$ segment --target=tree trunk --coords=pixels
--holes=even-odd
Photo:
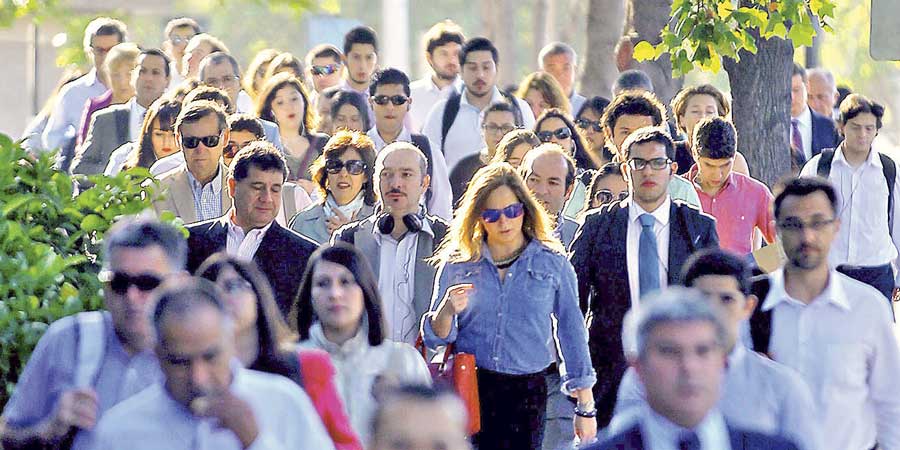
[[[611,87],[618,75],[614,57],[614,48],[623,32],[625,13],[625,0],[590,0],[588,5],[587,22],[587,37],[586,54],[580,58],[580,62],[583,66],[580,91],[584,95],[588,97],[595,95],[611,98]]]
[[[518,82],[516,74],[516,70],[518,57],[515,44],[515,36],[516,30],[512,0],[481,1],[481,9],[482,35],[490,39],[498,50],[500,57],[497,69],[497,87],[502,90],[509,84]]]
[[[738,148],[747,160],[752,176],[771,187],[791,170],[790,145],[790,83],[794,48],[789,41],[777,38],[764,40],[757,37],[758,52],[754,55],[742,50],[739,63],[725,57],[723,65],[729,77],[733,104],[732,116],[738,135]]]
[[[661,30],[668,25],[670,19],[672,0],[627,0],[630,2],[628,17],[626,17],[626,31],[633,31],[637,36],[637,42],[643,40],[655,45],[661,41],[659,35]],[[660,58],[652,61],[636,62],[633,67],[647,73],[652,81],[655,93],[663,103],[667,105],[683,85],[683,78],[673,78],[671,62],[667,53]]]

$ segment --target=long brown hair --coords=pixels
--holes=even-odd
[[[503,162],[490,164],[478,170],[462,198],[446,235],[435,254],[429,261],[436,264],[444,263],[475,262],[481,258],[481,247],[487,235],[480,219],[488,197],[492,192],[501,186],[509,187],[524,207],[524,216],[522,230],[527,238],[538,241],[554,250],[564,253],[564,246],[552,235],[553,227],[551,218],[533,196],[518,172],[508,163]]]
[[[300,135],[305,136],[309,135],[315,128],[315,112],[311,105],[309,94],[301,81],[289,73],[279,73],[267,79],[261,91],[257,100],[257,116],[261,119],[273,122],[277,122],[272,111],[272,105],[277,91],[284,87],[291,87],[295,89],[299,92],[304,105],[304,116],[301,124]]]
[[[182,106],[181,102],[172,98],[162,97],[153,102],[145,114],[137,144],[133,149],[123,167],[125,170],[136,167],[150,168],[154,162],[158,159],[152,142],[153,124],[158,118],[160,130],[170,130],[174,131],[174,125],[179,114]]]

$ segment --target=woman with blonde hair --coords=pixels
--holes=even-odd
[[[548,73],[539,71],[528,75],[520,84],[515,96],[524,100],[530,105],[535,118],[539,117],[546,109],[555,108],[561,110],[567,114],[571,114],[571,108],[569,100],[556,80]]]
[[[267,48],[257,52],[253,59],[247,67],[244,75],[242,81],[244,91],[255,101],[266,80],[266,74],[269,66],[273,59],[280,54],[276,49]]]
[[[561,377],[563,391],[577,398],[575,429],[581,441],[589,441],[596,433],[595,409],[591,388],[596,380],[588,352],[587,337],[578,303],[577,280],[562,245],[552,234],[552,220],[531,194],[521,177],[508,163],[492,163],[478,171],[462,199],[448,233],[432,260],[439,266],[431,310],[423,319],[424,341],[431,348],[453,344],[456,352],[475,354],[481,411],[481,431],[472,438],[480,449],[541,449],[548,392],[544,376],[550,370],[558,370],[555,353],[548,344],[553,338],[552,316],[556,316],[559,345],[566,364]]]

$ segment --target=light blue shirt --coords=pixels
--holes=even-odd
[[[645,448],[656,450],[678,450],[678,442],[686,432],[693,431],[697,436],[700,442],[702,450],[731,450],[729,432],[724,419],[719,411],[715,410],[710,411],[704,419],[692,430],[685,429],[675,424],[648,407],[641,421],[643,439]]]
[[[234,433],[215,424],[209,419],[196,416],[182,404],[174,400],[161,382],[145,390],[109,411],[98,424],[95,444],[91,449],[102,450],[124,449],[133,450],[237,450],[243,447]],[[232,370],[233,378],[229,390],[248,403],[258,426],[259,434],[249,449],[257,450],[270,449],[335,449],[310,399],[295,383],[283,377],[242,368],[235,362]]]
[[[223,215],[221,197],[223,171],[218,167],[216,176],[211,181],[202,186],[199,181],[195,179],[191,172],[187,171],[188,180],[192,191],[194,203],[198,221],[203,221],[219,217]]]
[[[42,139],[43,149],[52,150],[61,147],[67,138],[73,138],[79,126],[86,103],[91,98],[99,96],[106,92],[107,88],[97,76],[96,69],[92,69],[89,73],[62,87],[43,133]]]

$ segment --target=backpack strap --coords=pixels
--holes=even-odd
[[[90,311],[75,315],[77,348],[74,382],[75,387],[89,387],[94,385],[104,356],[106,344],[105,327],[105,319],[103,313],[98,311]]]
[[[832,164],[835,153],[835,148],[828,148],[822,150],[820,154],[820,158],[817,165],[817,175],[823,178],[828,179],[830,174]]]
[[[758,299],[758,303],[749,320],[751,338],[753,346],[753,350],[764,355],[768,356],[771,335],[772,323],[772,310],[763,311],[762,306],[768,294],[770,287],[770,280],[768,276],[764,274],[751,278],[751,291]]]
[[[433,158],[429,140],[426,136],[419,134],[411,134],[411,143],[421,150],[426,157],[427,163],[427,173],[430,179],[434,178],[433,173],[434,169]],[[433,194],[432,183],[425,192],[425,199],[426,205],[430,204]]]
[[[880,152],[879,154],[883,168],[883,172],[888,188],[888,221],[889,235],[893,236],[894,206],[894,198],[893,196],[897,172],[895,163],[890,157]]]
[[[446,137],[455,120],[460,107],[462,93],[454,92],[450,96],[445,106],[442,118],[441,140],[440,144],[442,153],[446,153],[445,144]]]

